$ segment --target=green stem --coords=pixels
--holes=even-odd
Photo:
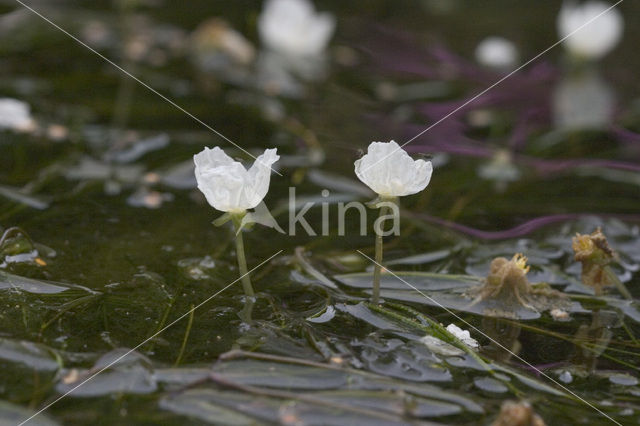
[[[239,270],[244,291],[246,296],[253,298],[255,294],[249,277],[245,254],[243,238],[241,227],[241,220],[242,216],[234,216],[233,221],[235,226],[236,236],[235,238],[236,242],[236,252]]]
[[[189,335],[193,324],[194,314],[195,309],[193,305],[191,305],[191,308],[187,326],[181,347],[177,358],[174,364],[174,368],[178,366],[182,360],[186,346]]]
[[[375,244],[375,259],[373,281],[372,304],[379,304],[380,294],[380,281],[383,257],[383,238],[382,234],[383,230],[382,223],[379,223],[379,231],[374,226],[374,231],[376,231]],[[383,205],[380,209],[378,220],[387,214],[389,207]]]
[[[605,266],[604,269],[605,273],[621,294],[628,300],[633,300],[632,296],[625,286],[620,280],[615,273],[609,266]]]

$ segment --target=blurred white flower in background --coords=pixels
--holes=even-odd
[[[573,1],[564,3],[558,16],[557,23],[559,33],[562,38],[569,36],[563,43],[567,50],[573,55],[579,58],[594,60],[601,58],[611,51],[621,39],[624,25],[622,14],[615,8],[605,12],[611,5],[604,2],[590,0],[582,4],[578,4]],[[574,35],[568,35],[577,30]],[[578,30],[582,25],[586,26]],[[587,25],[590,20],[594,20]]]
[[[513,162],[512,153],[506,149],[497,149],[491,159],[491,160],[481,165],[478,169],[478,174],[482,179],[493,181],[498,192],[503,192],[506,188],[508,183],[516,181],[520,178],[521,173],[517,166]]]
[[[486,38],[480,42],[476,48],[475,53],[476,60],[482,65],[490,68],[503,69],[508,69],[515,66],[519,57],[518,51],[514,43],[502,37],[492,36]]]
[[[449,332],[468,346],[476,349],[479,345],[475,339],[471,338],[470,334],[468,330],[464,330],[460,328],[454,324],[449,324],[446,328]]]
[[[432,173],[432,162],[420,159],[414,160],[394,141],[388,142],[373,142],[369,145],[367,154],[355,161],[355,172],[359,179],[382,197],[394,197],[410,195],[424,190],[430,181]]]
[[[300,80],[308,82],[322,80],[326,75],[327,63],[325,51],[335,28],[335,19],[330,13],[317,13],[309,0],[267,0],[263,10],[258,19],[258,31],[265,49],[261,51],[257,61],[257,85],[270,96],[277,95],[296,98],[304,94],[304,86]]]
[[[214,17],[201,22],[191,35],[190,47],[195,57],[199,60],[200,64],[203,69],[229,69],[229,71],[237,71],[240,66],[245,66],[250,64],[254,61],[256,54],[254,46],[240,33],[232,27],[225,21],[218,17]]]
[[[35,126],[35,121],[32,117],[30,111],[30,107],[27,103],[11,98],[0,98],[0,129],[9,129],[17,131],[26,132],[34,130]]]
[[[209,204],[216,209],[224,212],[237,213],[242,213],[257,206],[267,194],[269,188],[271,167],[279,158],[276,149],[268,149],[258,157],[248,171],[240,162],[234,160],[218,147],[212,149],[206,148],[194,156],[195,174],[199,189],[205,196]]]
[[[265,46],[282,54],[294,56],[315,56],[320,54],[324,51],[335,28],[335,19],[330,13],[316,13],[313,3],[308,0],[267,0],[264,8],[258,19],[258,32]]]
[[[552,107],[553,115],[556,127],[564,130],[605,129],[611,124],[614,116],[616,101],[614,90],[595,70],[586,70],[580,73],[572,74],[561,80],[554,90]]]

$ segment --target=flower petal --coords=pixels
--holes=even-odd
[[[242,192],[244,188],[247,172],[239,162],[233,162],[232,164],[221,166],[214,168],[201,170],[196,176],[198,184],[198,188],[205,196],[209,204],[218,210],[226,212],[246,210],[242,206]]]
[[[367,154],[355,162],[355,172],[360,180],[381,196],[394,197],[414,194],[424,189],[429,183],[432,171],[431,163],[420,160],[415,161],[394,141],[387,142],[372,142],[369,146]]]
[[[245,189],[244,193],[246,209],[255,208],[262,200],[266,195],[268,191],[270,183],[271,166],[280,158],[277,154],[277,149],[266,149],[263,154],[258,157],[247,173]]]
[[[247,171],[244,166],[227,155],[218,146],[212,149],[206,148],[198,154],[194,155],[195,174],[199,189],[205,196],[209,204],[218,210],[226,212],[239,212],[256,207],[262,200],[268,191],[272,164],[279,159],[275,149],[266,150],[261,156],[257,158],[251,169]]]

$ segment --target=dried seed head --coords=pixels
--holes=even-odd
[[[598,227],[592,234],[577,234],[572,240],[572,247],[575,253],[574,259],[582,263],[582,269],[581,278],[584,285],[592,287],[596,290],[596,294],[601,294],[603,287],[614,285],[616,279],[609,267],[610,263],[616,258],[616,254],[609,245],[606,237]]]
[[[507,401],[502,404],[499,416],[492,424],[492,426],[543,426],[546,424],[541,417],[535,413],[531,405],[526,402],[521,402]]]
[[[609,245],[605,235],[602,232],[599,226],[592,234],[577,234],[572,240],[572,247],[575,253],[574,259],[581,262],[588,260],[602,263],[606,262],[607,264],[615,257],[615,253]]]

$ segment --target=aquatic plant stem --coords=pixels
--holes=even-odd
[[[609,279],[615,286],[620,293],[628,300],[633,300],[633,296],[631,294],[625,286],[620,280],[616,274],[609,266],[604,266],[604,272]]]
[[[242,231],[242,226],[241,222],[244,215],[233,215],[233,221],[235,228],[236,255],[242,283],[245,295],[252,298],[256,296],[251,283],[246,261]]]
[[[376,234],[375,241],[375,260],[373,280],[372,303],[377,304],[379,303],[380,295],[380,281],[383,257],[383,229],[382,225],[383,221],[380,219],[388,214],[389,207],[385,205],[381,205],[379,213],[379,216],[374,225],[374,230]]]
[[[381,264],[382,260],[383,250],[383,239],[381,235],[376,235],[375,246],[375,256],[376,264],[374,267],[373,286],[372,299],[372,303],[377,304],[379,303],[380,287]]]
[[[177,358],[173,366],[176,367],[179,365],[182,360],[186,346],[189,335],[193,324],[194,314],[195,309],[193,304],[191,305],[188,322],[187,326],[181,347]]]

